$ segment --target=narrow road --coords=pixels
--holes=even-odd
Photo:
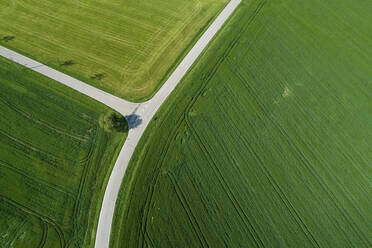
[[[126,101],[87,84],[49,67],[29,58],[24,56],[4,47],[0,46],[0,56],[4,57],[11,60],[16,63],[28,68],[54,80],[65,85],[82,93],[104,104],[126,116],[132,113],[136,108],[139,104]]]
[[[160,107],[184,76],[199,56],[240,3],[242,0],[232,0],[224,9],[206,31],[177,67],[168,79],[152,99],[143,103],[135,103],[129,102],[98,89],[31,59],[17,53],[4,47],[0,46],[0,55],[46,76],[69,87],[74,89],[110,107],[125,116],[129,123],[130,130],[127,138],[120,152],[117,160],[111,173],[106,189],[100,213],[96,237],[95,248],[108,248],[109,246],[111,229],[116,202],[120,188],[125,172],[136,146],[149,123]]]

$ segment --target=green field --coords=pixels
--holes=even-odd
[[[16,50],[50,66],[80,79],[108,92],[130,100],[138,101],[147,99],[152,96],[161,85],[165,78],[195,39],[201,32],[226,4],[228,0],[156,0],[146,1],[124,0],[22,0],[0,0],[0,45]]]
[[[100,206],[107,181],[118,154],[126,137],[126,133],[106,133],[98,125],[99,117],[109,111],[107,107],[62,85],[4,59],[0,58],[0,247],[25,248],[62,248],[93,247]]]
[[[351,0],[307,1],[286,0],[278,1],[244,0],[234,16],[162,108],[148,128],[135,153],[124,180],[116,213],[111,247],[359,247],[372,247],[372,38],[371,34],[372,2]]]

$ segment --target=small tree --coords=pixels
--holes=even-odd
[[[107,114],[101,116],[99,120],[99,125],[107,132],[117,131],[120,132],[127,132],[128,130],[128,124],[126,120],[123,116],[116,112],[110,111],[112,112],[105,113]]]

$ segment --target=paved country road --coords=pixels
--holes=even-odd
[[[109,246],[111,229],[116,202],[120,188],[125,172],[136,146],[150,121],[160,107],[184,76],[196,60],[229,17],[238,6],[241,0],[231,0],[229,3],[214,21],[189,52],[160,89],[149,101],[142,103],[135,103],[129,102],[105,92],[31,59],[17,53],[4,47],[0,46],[0,55],[46,76],[69,87],[74,89],[110,107],[123,115],[127,118],[130,128],[128,136],[120,152],[117,160],[111,173],[105,193],[102,205],[98,224],[95,244],[95,248],[108,248]]]

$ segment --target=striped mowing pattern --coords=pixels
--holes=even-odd
[[[200,32],[226,4],[228,0],[176,0],[168,1],[162,0],[140,1],[128,0],[63,0],[59,1],[47,0],[0,0],[0,39],[9,36],[14,36],[13,40],[9,41],[1,40],[0,44],[25,54],[41,62],[78,78],[108,92],[125,98],[129,100],[138,100],[150,97],[160,85],[167,74]],[[71,63],[60,66],[66,61]]]

